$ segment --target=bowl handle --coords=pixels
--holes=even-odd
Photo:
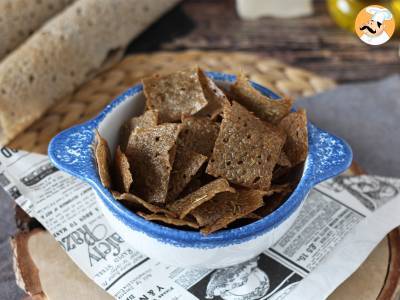
[[[353,158],[351,147],[342,139],[320,129],[309,123],[308,129],[309,133],[309,164],[312,169],[313,179],[313,184],[319,183],[327,179],[338,175],[348,169],[351,164]]]
[[[95,125],[93,121],[89,121],[89,122],[78,125],[63,131],[54,137],[49,144],[48,153],[51,161],[56,167],[62,170],[86,181],[98,181],[98,176],[95,171],[97,169],[91,145],[94,139]]]

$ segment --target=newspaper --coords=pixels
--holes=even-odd
[[[0,152],[0,184],[27,213],[38,220],[54,237],[75,263],[96,283],[116,299],[131,300],[166,299],[222,299],[226,300],[279,299],[324,299],[359,266],[378,243],[389,231],[400,224],[400,179],[396,179],[373,176],[362,176],[352,177],[343,175],[319,184],[310,193],[294,225],[278,242],[256,258],[238,265],[217,270],[197,269],[188,269],[166,265],[148,258],[131,247],[109,225],[99,209],[94,190],[84,182],[54,167],[47,156],[2,148]]]

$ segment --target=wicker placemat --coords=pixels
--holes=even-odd
[[[329,89],[335,85],[332,80],[320,77],[312,73],[289,66],[277,61],[255,54],[239,52],[214,52],[189,51],[185,52],[160,52],[152,54],[142,54],[127,57],[116,66],[81,87],[72,96],[68,97],[52,108],[39,120],[27,130],[12,141],[9,146],[20,149],[42,153],[46,153],[48,143],[53,136],[62,130],[89,119],[93,117],[108,103],[117,95],[129,87],[140,81],[141,78],[157,72],[162,73],[198,65],[206,70],[229,72],[243,71],[249,75],[251,79],[282,95],[299,96],[305,96]]]

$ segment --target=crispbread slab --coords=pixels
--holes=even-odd
[[[267,124],[256,117],[252,113],[236,102],[231,105],[224,105],[224,118],[222,122],[220,131],[214,147],[212,155],[207,167],[206,172],[215,177],[223,177],[233,183],[247,187],[263,190],[268,190],[271,182],[272,174],[274,168],[279,158],[280,153],[286,138],[285,132],[278,128]]]
[[[143,88],[146,99],[146,104],[149,109],[155,109],[159,111],[160,122],[170,122],[179,121],[183,115],[189,116],[196,113],[206,106],[208,102],[204,95],[202,87],[200,82],[197,68],[180,71],[162,76],[154,76],[143,79]]]
[[[1,38],[0,49],[0,60],[7,54],[9,53],[21,44],[51,17],[55,15],[76,0],[43,0],[39,1],[21,0],[2,0],[0,3],[0,34]]]
[[[191,150],[206,156],[210,157],[214,147],[214,144],[217,138],[219,131],[219,124],[213,121],[208,118],[202,117],[187,117],[182,119],[182,129],[178,139],[179,144]]]
[[[167,202],[169,202],[176,199],[176,198],[183,190],[207,159],[207,157],[203,155],[190,150],[186,150],[185,148],[178,146],[172,170],[170,177],[168,194],[167,195]]]
[[[142,115],[135,117],[132,118],[127,121],[121,126],[119,134],[119,141],[122,150],[126,149],[126,147],[128,143],[130,134],[137,128],[144,128],[153,127],[158,125],[158,111],[152,110],[147,110],[149,111],[145,111]]]
[[[264,205],[263,198],[266,192],[258,190],[251,190],[243,189],[238,191],[235,193],[231,193],[227,192],[218,194],[210,201],[204,203],[191,212],[191,213],[197,221],[200,226],[206,226],[201,229],[202,234],[207,235],[218,230],[226,227],[235,220],[245,217],[259,208]]]
[[[94,148],[94,153],[99,175],[101,182],[106,188],[110,189],[112,186],[112,182],[110,173],[111,161],[111,156],[108,144],[106,140],[101,137],[97,130],[96,133],[96,140]]]
[[[178,219],[170,216],[157,214],[148,214],[138,211],[137,214],[147,220],[152,221],[159,221],[168,224],[178,226],[187,226],[192,228],[197,229],[199,228],[198,224],[189,220],[183,219]]]
[[[220,178],[213,181],[203,186],[199,189],[190,194],[167,205],[167,209],[175,213],[182,219],[186,217],[189,213],[197,207],[213,198],[213,197],[219,193],[226,192],[235,192],[234,188],[230,187],[228,181],[224,179]]]
[[[98,72],[116,62],[121,58],[128,43],[145,29],[156,19],[179,1],[177,0],[137,0],[133,1],[119,0],[81,0],[75,2],[47,22],[19,47],[4,58],[0,65],[0,144],[4,145],[41,116],[54,104],[73,92],[77,87],[91,78]],[[31,0],[24,2],[36,2]]]
[[[308,143],[307,120],[306,112],[304,109],[300,109],[296,112],[292,112],[280,122],[280,127],[284,129],[287,134],[287,138],[286,142],[284,146],[284,150],[288,157],[292,165],[296,165],[306,160],[308,152]]]
[[[131,168],[133,176],[133,181],[132,188],[133,192],[143,199],[152,203],[164,203],[167,195],[170,175],[175,157],[176,147],[176,142],[180,129],[180,124],[163,124],[155,127],[137,129],[130,137],[126,152]]]
[[[134,117],[130,119],[123,124],[120,129],[119,136],[119,143],[121,147],[121,148],[124,152],[128,143],[130,134],[137,128],[144,128],[153,127],[157,125],[158,123],[158,111],[153,110],[150,110],[146,111],[141,115],[137,117]]]
[[[130,191],[130,188],[133,181],[131,172],[129,162],[126,156],[121,150],[119,146],[118,146],[115,153],[114,160],[113,168],[113,172],[115,187],[118,191],[122,192],[126,192],[126,193]]]
[[[288,157],[284,151],[281,151],[277,164],[278,166],[285,167],[291,167],[291,163]]]
[[[113,192],[113,196],[118,200],[122,200],[127,202],[132,205],[135,206],[136,209],[140,210],[144,208],[152,213],[156,213],[168,215],[172,217],[177,217],[174,213],[167,210],[156,205],[150,203],[130,193],[117,193]]]
[[[257,116],[263,120],[276,124],[284,117],[289,113],[291,108],[293,104],[293,99],[285,98],[277,100],[273,100],[261,94],[260,92],[253,88],[247,79],[244,74],[239,74],[235,83],[231,87],[231,91],[235,100],[252,112]]]
[[[208,103],[203,109],[196,114],[196,116],[206,116],[212,119],[214,119],[222,112],[224,103],[229,101],[227,97],[224,93],[215,83],[211,78],[207,77],[205,73],[199,68],[198,73],[199,71],[199,77],[203,90],[206,99],[207,99]]]

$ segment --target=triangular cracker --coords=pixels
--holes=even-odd
[[[239,190],[235,193],[221,193],[215,196],[212,200],[205,203],[195,209],[191,213],[195,218],[200,226],[206,226],[200,230],[201,232],[206,235],[226,227],[235,220],[245,217],[259,208],[264,205],[263,198],[266,192],[258,190],[244,190]]]
[[[165,124],[150,128],[144,128],[136,129],[130,137],[126,152],[132,170],[133,178],[133,192],[145,200],[154,203],[164,203],[167,195],[169,181],[176,150],[176,142],[180,129],[180,125],[176,124]]]
[[[176,198],[184,189],[207,159],[207,157],[203,155],[190,150],[187,150],[182,147],[178,146],[172,170],[170,177],[168,194],[167,195],[167,201],[171,201],[176,199]]]
[[[108,144],[106,140],[100,136],[99,132],[96,130],[96,139],[94,149],[95,158],[99,174],[100,179],[103,186],[109,189],[112,187],[112,182],[110,173],[111,161],[111,156]]]
[[[232,192],[236,191],[228,185],[230,184],[224,179],[220,178],[213,181],[203,186],[199,189],[190,194],[167,205],[167,209],[175,213],[182,219],[188,215],[191,211],[202,204],[211,199],[217,194],[223,192]]]
[[[290,161],[293,166],[298,164],[306,160],[308,152],[308,141],[307,122],[307,118],[306,113],[304,109],[301,109],[296,112],[291,113],[283,119],[280,123],[280,127],[286,131],[287,135],[287,139],[283,149],[288,157]]]
[[[228,105],[224,105],[224,116],[219,134],[214,146],[213,153],[207,167],[206,172],[215,177],[223,177],[233,183],[252,188],[264,190],[268,190],[271,182],[272,173],[278,159],[286,137],[284,131],[260,120],[238,103],[233,102],[232,106]]]
[[[152,221],[159,221],[168,224],[178,226],[187,226],[192,228],[197,229],[199,228],[198,224],[189,220],[183,219],[178,219],[170,216],[157,214],[148,214],[138,211],[137,214],[147,220]]]
[[[263,120],[276,124],[289,113],[291,108],[293,104],[293,100],[288,98],[273,100],[261,94],[261,93],[251,86],[250,82],[247,79],[244,74],[239,74],[235,83],[231,86],[231,90],[234,100],[238,102],[245,107],[250,111]]]
[[[129,162],[125,154],[121,151],[120,146],[118,146],[115,153],[114,160],[113,168],[113,172],[115,187],[118,191],[123,192],[129,192],[131,185],[133,181],[131,172]]]
[[[128,143],[130,134],[137,128],[144,128],[153,127],[157,125],[158,123],[158,111],[153,110],[150,110],[146,111],[141,115],[137,117],[134,117],[130,119],[123,124],[120,129],[119,136],[119,143],[121,147],[122,151],[125,151]]]
[[[155,109],[159,111],[160,122],[172,122],[180,120],[182,115],[192,115],[196,113],[206,106],[208,103],[204,95],[202,87],[200,82],[197,68],[180,71],[162,76],[155,76],[143,79],[143,88],[146,99],[146,104],[149,109]]]

